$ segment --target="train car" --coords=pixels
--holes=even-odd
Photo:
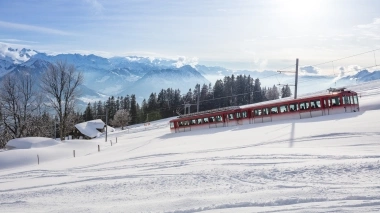
[[[296,99],[286,98],[252,104],[241,106],[235,106],[222,108],[195,113],[191,113],[186,115],[182,115],[170,121],[170,129],[172,133],[186,132],[201,129],[215,128],[249,124],[271,122],[283,120],[298,119],[302,119],[335,114],[359,111],[359,102],[357,93],[353,91],[342,88],[337,89],[330,89],[326,92],[302,96]]]

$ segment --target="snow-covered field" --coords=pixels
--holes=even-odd
[[[220,128],[175,134],[169,134],[168,119],[145,126],[140,125],[128,130],[109,133],[107,143],[103,137],[92,140],[72,140],[55,145],[36,148],[0,151],[0,212],[7,212],[209,212],[366,212],[380,212],[380,82],[373,83],[350,87],[361,94],[360,102],[361,108],[360,112],[308,119]],[[40,164],[36,163],[39,154]],[[77,153],[74,159],[73,150]]]

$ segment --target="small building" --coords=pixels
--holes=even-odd
[[[100,119],[95,119],[97,120],[93,120],[85,122],[80,123],[75,125],[76,130],[75,132],[75,136],[79,138],[81,136],[86,139],[91,139],[100,136],[101,133],[105,131],[105,123]]]

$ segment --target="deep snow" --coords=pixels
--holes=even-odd
[[[10,150],[0,152],[0,206],[2,212],[180,212],[380,212],[380,125],[378,121],[380,117],[380,81],[351,87],[361,94],[360,102],[361,108],[360,112],[281,122],[228,127],[175,134],[169,134],[168,119],[157,122],[152,122],[149,126],[139,125],[127,130],[109,133],[107,143],[103,137],[90,140],[72,140],[53,146],[35,149]],[[37,153],[40,158],[40,165],[37,165]],[[77,157],[72,157],[75,148]],[[96,151],[99,144],[102,151]]]

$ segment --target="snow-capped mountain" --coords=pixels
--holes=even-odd
[[[49,64],[61,61],[74,65],[78,71],[82,72],[84,76],[84,84],[83,95],[89,97],[101,99],[105,95],[135,94],[139,97],[168,88],[179,89],[186,91],[197,84],[210,83],[198,71],[190,66],[184,66],[180,68],[175,68],[179,65],[176,60],[155,58],[140,57],[136,56],[104,58],[96,55],[66,54],[50,55],[32,50],[25,50],[27,49],[18,50],[8,47],[3,49],[3,56],[0,61],[0,77],[8,74],[19,75],[23,73],[29,73],[38,79],[42,73],[46,70]]]
[[[33,55],[37,54],[37,52],[33,50],[22,48],[23,49],[12,48],[0,43],[0,77],[10,72],[14,69],[17,64],[20,64],[25,62],[29,60]]]
[[[95,55],[67,54],[50,55],[33,50],[27,49],[15,49],[0,43],[0,78],[5,75],[11,74],[18,75],[27,72],[37,78],[45,71],[50,63],[61,61],[74,65],[78,71],[82,72],[84,76],[83,101],[92,99],[97,100],[103,99],[108,96],[134,94],[138,97],[147,98],[150,93],[154,92],[158,93],[161,89],[173,88],[186,92],[190,89],[194,89],[196,84],[204,84],[215,83],[216,80],[225,78],[223,76],[240,75],[249,75],[254,79],[259,78],[261,82],[261,86],[267,87],[276,84],[294,84],[294,76],[281,76],[274,78],[269,77],[278,73],[274,71],[263,71],[263,72],[243,70],[237,71],[230,70],[222,67],[214,66],[195,65],[192,60],[188,61],[181,56],[178,60],[135,56],[106,58]],[[299,76],[300,92],[309,92],[316,89],[310,86],[311,81],[315,85],[319,85],[319,89],[323,89],[349,82],[368,81],[376,79],[380,79],[380,71],[370,72],[364,70],[354,75],[341,78],[337,81],[334,77],[322,76]]]
[[[34,50],[23,48],[21,49],[9,47],[7,45],[3,44],[0,43],[0,59],[5,60],[7,60],[15,64],[19,64],[28,61],[34,54],[35,56],[38,52]]]
[[[369,72],[368,70],[363,70],[357,73],[357,74],[345,77],[343,78],[348,79],[354,79],[361,82],[366,82],[374,80],[380,79],[380,71]]]
[[[138,94],[143,97],[148,97],[150,93],[154,92],[158,93],[161,89],[165,89],[169,88],[178,89],[183,92],[186,92],[190,89],[194,89],[196,84],[201,84],[201,85],[210,83],[206,78],[195,69],[189,65],[184,66],[179,68],[170,68],[154,70],[150,71],[141,78],[135,82],[132,86],[128,88],[124,91],[119,94],[124,96],[124,95],[132,93],[134,94]]]

